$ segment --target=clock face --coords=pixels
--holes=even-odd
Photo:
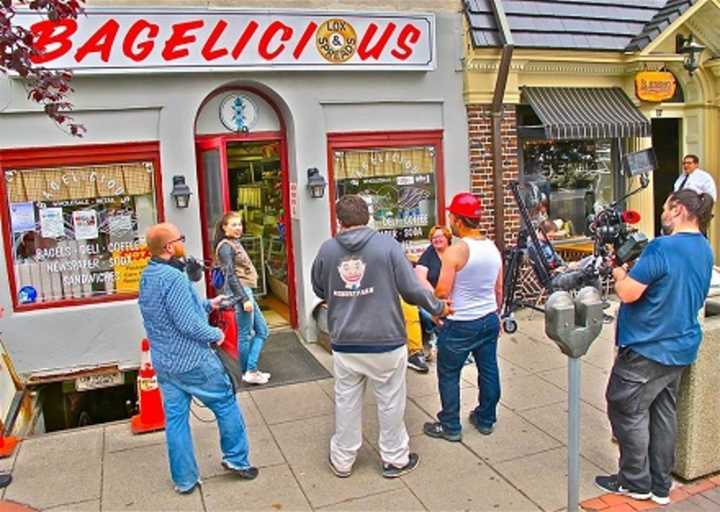
[[[259,111],[257,105],[254,100],[245,95],[239,94],[230,94],[221,101],[219,109],[219,114],[221,122],[228,130],[236,132],[245,132],[250,130],[256,125],[259,115]]]

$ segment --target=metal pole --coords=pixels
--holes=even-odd
[[[568,384],[569,388],[568,403],[568,512],[577,512],[579,505],[579,479],[580,469],[579,465],[580,445],[580,399],[581,371],[580,358],[576,358],[568,357]]]

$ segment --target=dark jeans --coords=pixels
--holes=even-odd
[[[479,390],[478,405],[473,412],[479,425],[489,427],[493,426],[496,421],[496,408],[500,398],[500,384],[496,353],[498,336],[500,328],[498,314],[492,313],[478,319],[469,321],[445,320],[438,337],[438,351],[437,368],[442,409],[438,414],[438,418],[446,432],[459,433],[462,429],[459,416],[460,410],[460,374],[469,354],[473,354],[478,371],[478,386]]]
[[[671,473],[674,463],[676,432],[676,414],[677,394],[684,366],[666,366],[648,359],[628,348],[622,348],[616,358],[606,392],[609,418],[620,448],[620,455],[618,476],[620,485],[632,491],[649,492],[664,496],[668,495],[672,482]]]

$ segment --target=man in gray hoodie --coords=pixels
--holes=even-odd
[[[335,379],[336,428],[331,443],[329,465],[337,477],[350,477],[357,452],[362,444],[362,406],[364,390],[368,381],[372,383],[377,404],[379,427],[379,447],[383,465],[383,477],[394,478],[413,470],[419,462],[418,455],[409,451],[409,438],[404,421],[406,398],[407,336],[399,296],[411,304],[420,306],[438,317],[449,313],[449,307],[419,282],[399,243],[389,236],[382,234],[367,226],[369,215],[367,204],[360,196],[346,195],[336,203],[336,213],[341,229],[335,237],[323,243],[312,267],[312,284],[316,295],[328,303],[328,323],[332,345]]]

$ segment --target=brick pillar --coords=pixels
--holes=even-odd
[[[470,153],[470,164],[471,192],[480,196],[485,209],[482,227],[490,238],[494,238],[494,212],[492,144],[492,133],[491,104],[472,104],[467,106]],[[510,182],[518,179],[518,151],[516,113],[514,105],[505,105],[503,119],[501,127],[503,164],[502,169],[504,186],[505,238],[506,246],[513,243],[520,225],[519,211],[511,194],[507,187]]]

